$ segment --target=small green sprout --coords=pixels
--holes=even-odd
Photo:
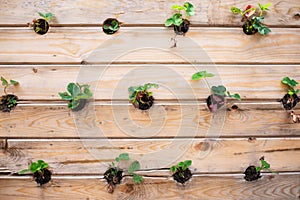
[[[272,173],[277,173],[279,172],[275,172],[271,170],[270,169],[270,165],[266,160],[265,162],[264,157],[262,157],[260,158],[261,166],[256,166],[256,171],[259,172],[263,170],[266,170]]]
[[[298,84],[298,82],[293,79],[291,79],[288,77],[284,77],[281,82],[286,85],[289,86],[288,94],[291,96],[295,95],[293,94],[298,94],[300,91],[300,89],[295,90],[295,88]]]
[[[2,86],[4,86],[4,93],[7,95],[6,89],[10,86],[15,86],[19,84],[20,83],[16,81],[11,79],[12,80],[8,81],[2,76],[1,77]]]
[[[256,7],[255,9],[252,5],[248,5],[244,11],[243,11],[239,8],[235,7],[231,7],[231,12],[234,14],[240,14],[242,17],[242,21],[250,22],[249,23],[249,25],[252,30],[252,26],[259,31],[258,32],[262,35],[265,35],[272,31],[265,25],[263,23],[264,18],[263,15],[264,12],[269,10],[269,8],[271,5],[271,3],[266,3],[268,4],[263,5],[259,3],[258,5],[260,9],[259,15],[257,16],[254,15],[256,11]]]
[[[39,16],[43,18],[47,21],[49,21],[53,19],[55,15],[52,13],[51,12],[43,14],[44,13],[38,12]]]
[[[190,165],[191,167],[192,161],[190,160],[186,160],[183,162],[179,162],[178,164],[171,167],[170,170],[172,173],[176,173],[177,171],[181,169],[183,171],[185,171]],[[180,175],[183,176],[183,174]]]
[[[173,15],[172,17],[167,19],[165,23],[165,27],[166,25],[167,27],[172,25],[179,26],[182,24],[183,20],[182,16],[181,11],[185,11],[186,16],[191,16],[195,14],[194,8],[193,4],[189,3],[190,2],[185,2],[183,6],[179,5],[174,5],[173,4],[172,9],[178,12],[174,14]]]
[[[42,160],[38,160],[37,162],[32,162],[28,169],[25,169],[18,172],[18,174],[23,174],[30,171],[33,173],[38,172],[40,174],[42,174],[42,170],[48,168],[48,164]]]
[[[69,83],[67,87],[67,91],[69,92],[58,93],[60,97],[64,100],[68,100],[69,101],[68,106],[68,108],[73,109],[74,109],[79,106],[80,102],[80,100],[84,99],[88,99],[92,97],[93,94],[92,93],[89,88],[90,86],[86,84],[82,85],[81,85],[77,83]]]
[[[130,176],[131,175],[133,176],[133,180],[136,184],[140,184],[143,180],[143,177],[140,175],[133,173],[136,171],[140,169],[140,163],[137,161],[133,161],[128,168],[128,172]]]
[[[117,20],[112,20],[110,25],[109,26],[107,25],[103,25],[103,28],[106,30],[117,31],[119,28],[119,24]]]
[[[148,94],[148,98],[149,97],[153,96],[153,93],[149,91],[148,90],[152,88],[156,88],[156,89],[160,86],[157,84],[152,83],[148,83],[140,86],[132,86],[128,88],[129,96],[129,101],[134,104],[138,104],[140,103],[139,100],[138,95],[142,93],[144,93]]]
[[[214,86],[210,87],[210,86],[206,78],[213,77],[214,77],[214,74],[206,72],[207,71],[200,71],[198,72],[193,74],[192,76],[192,80],[199,80],[204,79],[205,82],[208,87],[211,88],[211,92],[213,94],[218,95],[223,97],[227,97],[234,98],[238,100],[241,100],[241,98],[239,94],[236,94],[238,93],[232,95],[229,91],[226,91],[226,87],[222,85],[216,86]]]

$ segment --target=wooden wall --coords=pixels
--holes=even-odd
[[[294,123],[278,101],[286,93],[286,89],[280,82],[283,76],[289,76],[300,82],[300,0],[270,0],[272,6],[265,19],[272,31],[268,36],[247,36],[242,33],[240,18],[231,14],[230,7],[234,5],[242,7],[253,1],[219,0],[190,1],[196,6],[196,15],[191,18],[192,25],[186,37],[178,37],[177,48],[170,48],[173,31],[163,26],[165,19],[172,14],[170,7],[179,1],[153,0],[144,1],[50,0],[33,1],[29,0],[1,0],[0,15],[0,75],[20,82],[19,87],[8,89],[20,97],[20,104],[10,113],[0,113],[0,199],[190,199],[300,199],[300,125]],[[143,169],[138,173],[145,175],[145,182],[137,187],[128,176],[112,195],[107,192],[103,174],[111,161],[121,152],[128,152],[134,158],[140,160]],[[208,81],[212,84],[224,84],[229,91],[241,93],[242,101],[228,100],[225,110],[213,116],[206,107],[205,100],[209,92],[204,82],[191,81],[191,75],[201,69],[218,74]],[[56,93],[64,91],[68,82],[84,81],[92,85],[95,97],[86,110],[78,113],[71,113]],[[128,103],[127,87],[133,84],[142,84],[149,81],[159,83],[161,87],[153,91],[156,99],[155,104],[149,112],[141,112]],[[29,162],[42,159],[49,163],[54,175],[52,182],[42,189],[28,176],[19,176],[15,173],[27,167]],[[173,181],[167,167],[186,159],[193,160],[192,169],[194,176],[186,186],[180,186]],[[242,174],[247,166],[259,164],[258,160],[263,155],[272,167],[279,175],[264,173],[262,179],[254,182],[245,182]],[[53,12],[56,16],[48,34],[40,37],[25,25],[37,16],[37,12]],[[106,18],[116,16],[123,24],[117,35],[109,36],[102,32],[101,24]],[[239,109],[232,109],[235,104]],[[295,111],[300,112],[299,105]]]

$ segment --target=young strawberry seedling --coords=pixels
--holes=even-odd
[[[271,3],[266,3],[268,4],[263,5],[259,3],[258,5],[260,9],[259,14],[255,14],[257,9],[251,5],[248,5],[243,11],[239,8],[235,7],[231,7],[231,10],[233,14],[239,14],[242,16],[242,20],[240,21],[244,22],[244,25],[242,26],[244,34],[250,35],[254,34],[258,32],[262,35],[265,35],[272,31],[267,27],[267,26],[263,24],[264,18],[263,14],[264,12],[269,10],[269,8],[271,5]]]
[[[4,112],[9,112],[17,106],[18,97],[12,94],[8,94],[6,90],[7,90],[8,87],[13,86],[17,86],[19,83],[17,81],[13,80],[8,81],[3,77],[1,77],[2,86],[4,86],[4,96],[3,94],[0,98],[0,110],[2,110]]]
[[[32,26],[34,30],[37,34],[43,35],[47,33],[49,29],[49,21],[50,21],[54,18],[54,14],[50,13],[50,12],[45,14],[38,12],[40,13],[38,13],[40,17],[43,17],[39,19],[34,19],[31,25],[29,22],[28,25],[30,27]]]
[[[110,18],[106,19],[103,23],[103,27],[102,28],[104,32],[105,33],[111,35],[109,34],[113,34],[115,33],[119,30],[120,26],[120,24],[118,20],[114,18]]]
[[[272,173],[278,173],[276,172],[272,172],[274,171],[270,170],[270,165],[266,160],[265,162],[264,157],[261,157],[260,160],[261,165],[259,166],[254,166],[252,165],[247,168],[244,173],[245,175],[244,179],[247,181],[253,181],[258,179],[261,178],[260,173],[262,170],[266,170]]]
[[[60,97],[64,100],[70,101],[69,102],[67,107],[73,111],[78,111],[84,108],[85,104],[87,103],[87,99],[91,98],[93,94],[92,93],[89,88],[90,86],[86,84],[82,85],[81,85],[77,83],[69,83],[67,87],[67,91],[69,92],[58,93]]]
[[[210,86],[206,78],[213,77],[214,77],[214,74],[208,73],[205,71],[201,71],[192,75],[192,80],[198,80],[203,79],[208,87],[210,88],[211,95],[208,96],[206,100],[209,110],[214,113],[215,112],[225,104],[225,97],[233,98],[238,100],[242,100],[241,99],[240,95],[236,93],[234,94],[232,94],[228,91],[227,91],[226,87],[222,85],[209,87]]]
[[[48,168],[48,164],[42,160],[38,160],[37,162],[32,162],[29,167],[30,168],[22,170],[18,173],[21,174],[23,174],[27,172],[32,172],[33,174],[34,179],[38,184],[42,185],[48,183],[51,179],[52,172],[47,169]]]
[[[285,109],[286,110],[290,110],[294,108],[300,100],[300,99],[297,95],[300,91],[300,89],[295,89],[295,88],[298,84],[298,82],[293,79],[292,79],[288,77],[284,77],[281,82],[288,87],[289,87],[288,92],[288,93],[284,95],[284,97],[279,101],[282,102],[283,106]]]
[[[170,170],[173,174],[172,175],[175,181],[179,182],[179,183],[183,184],[189,180],[192,176],[192,174],[189,168],[190,165],[191,167],[192,162],[191,160],[187,160],[183,162],[179,162],[178,164],[171,167]]]
[[[153,105],[154,99],[152,92],[148,91],[148,90],[152,88],[152,87],[157,89],[159,87],[158,84],[150,83],[145,84],[140,86],[132,86],[128,88],[129,96],[129,100],[135,107],[140,109],[142,110],[146,110],[150,108]]]

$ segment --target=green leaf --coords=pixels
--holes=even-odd
[[[8,82],[5,78],[1,76],[2,85],[6,87],[9,86]]]
[[[64,92],[62,93],[58,93],[60,97],[64,100],[71,100],[74,98],[67,93],[68,92]]]
[[[290,77],[285,77],[282,79],[282,83],[287,85],[293,88],[294,86],[295,88],[298,84],[298,82],[293,79],[288,78]]]
[[[172,6],[173,11],[174,10],[180,10],[178,11],[182,10],[186,10],[187,8],[183,6],[177,5],[178,4]]]
[[[28,169],[24,169],[20,171],[19,170],[18,174],[23,174],[29,171]]]
[[[139,175],[135,174],[133,174],[133,179],[136,184],[140,184],[143,180],[143,177]]]
[[[172,166],[170,169],[171,172],[174,173],[177,171],[177,166]]]
[[[128,168],[128,172],[129,174],[133,174],[133,172],[139,170],[140,168],[140,163],[137,161],[133,161],[129,167]]]
[[[208,73],[205,71],[201,71],[199,72],[198,72],[192,75],[192,80],[200,80],[201,78],[214,77],[214,74],[210,73]]]
[[[174,21],[173,23],[173,18],[170,18],[165,21],[165,26],[168,26],[166,27],[173,25]]]
[[[123,153],[119,155],[119,159],[122,160],[129,160],[129,154],[127,153]]]
[[[225,96],[226,88],[224,86],[220,85],[221,86],[212,86],[211,90],[213,94],[219,95],[225,97],[226,95]]]
[[[187,16],[191,16],[195,14],[194,9],[194,8],[193,4],[189,3],[190,2],[185,2],[184,5],[185,8],[186,6],[186,14]]]
[[[258,167],[257,165],[256,169],[256,173],[257,172],[261,171],[261,167]]]
[[[192,162],[191,160],[188,160],[184,161],[184,162],[187,167],[191,166]]]
[[[235,7],[231,7],[231,12],[234,14],[242,14],[242,12],[239,8]]]

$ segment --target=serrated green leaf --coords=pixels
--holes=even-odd
[[[128,168],[128,172],[129,174],[133,174],[133,172],[139,170],[140,168],[140,163],[137,161],[133,161]]]
[[[239,8],[235,7],[231,7],[231,12],[234,14],[241,14],[242,12]]]

